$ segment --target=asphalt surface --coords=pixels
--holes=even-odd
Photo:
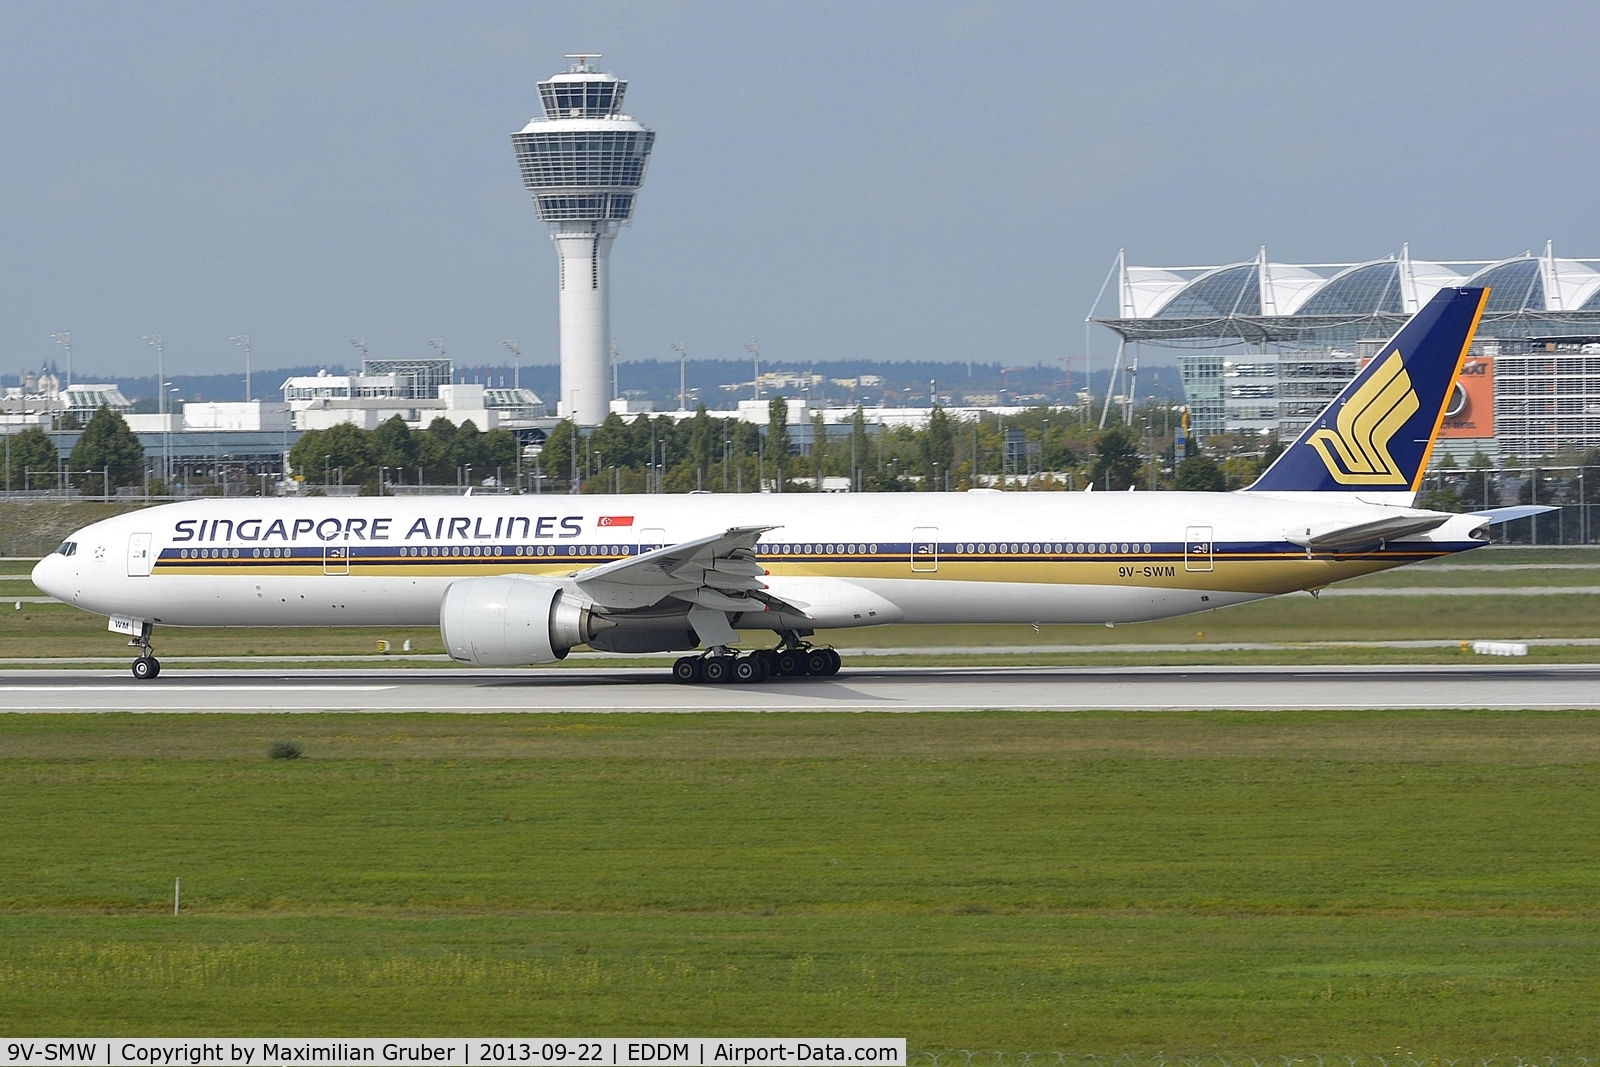
[[[1600,665],[1524,665],[1501,662],[1455,666],[1298,667],[958,668],[847,668],[835,677],[776,680],[754,685],[679,685],[662,668],[474,670],[170,670],[154,681],[137,682],[125,671],[8,671],[0,676],[0,712],[135,712],[156,713],[293,712],[523,712],[880,711],[899,712],[998,709],[1074,710],[1333,709],[1487,709],[1600,708]]]

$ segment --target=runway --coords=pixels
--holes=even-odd
[[[154,682],[136,682],[123,671],[9,671],[0,676],[0,713],[134,712],[171,713],[461,712],[472,713],[803,711],[954,712],[993,709],[1062,711],[1259,709],[1318,710],[1479,708],[1501,710],[1600,707],[1600,666],[1475,664],[1458,666],[1291,667],[961,668],[847,668],[836,677],[774,681],[757,685],[688,686],[672,683],[662,669],[392,670],[284,671],[170,670]]]

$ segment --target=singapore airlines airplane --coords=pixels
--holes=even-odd
[[[161,667],[150,651],[153,627],[390,626],[437,624],[452,658],[488,668],[560,661],[574,647],[633,653],[700,650],[675,662],[674,677],[686,682],[746,681],[838,671],[838,654],[806,642],[815,630],[899,623],[1127,623],[1171,617],[1300,590],[1481,546],[1491,523],[1530,513],[1526,508],[1457,516],[1411,507],[1448,400],[1487,298],[1485,288],[1445,288],[1396,335],[1306,432],[1247,489],[1232,493],[1148,492],[562,496],[195,501],[151,508],[84,527],[34,568],[33,582],[59,600],[102,615],[139,650],[134,677],[155,678]],[[753,631],[776,634],[776,647],[742,652],[732,648]]]

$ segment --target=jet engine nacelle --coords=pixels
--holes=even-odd
[[[486,667],[503,667],[555,662],[565,658],[572,646],[588,642],[608,625],[594,616],[578,597],[555,582],[515,576],[465,578],[448,586],[441,606],[440,627],[446,650],[452,659]]]

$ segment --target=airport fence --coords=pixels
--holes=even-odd
[[[907,1054],[907,1067],[1595,1067],[1590,1058],[1579,1056],[1463,1056],[1450,1059],[1439,1055],[1416,1055],[1400,1051],[1387,1054],[1346,1054],[1262,1055],[1205,1053],[1188,1056],[1169,1054],[1142,1055],[1129,1053],[1106,1055],[1066,1052],[1040,1052],[954,1049],[936,1051],[911,1049]]]
[[[1556,511],[1494,527],[1494,540],[1499,543],[1541,545],[1576,545],[1600,543],[1600,467],[1576,465],[1525,465],[1518,467],[1435,467],[1424,476],[1417,506],[1463,512],[1520,504],[1555,506]]]

